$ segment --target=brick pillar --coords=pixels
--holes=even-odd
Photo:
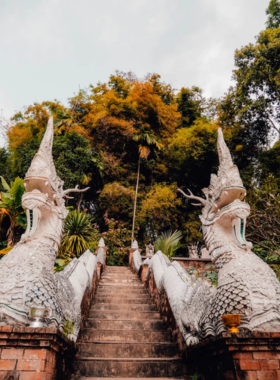
[[[195,346],[188,347],[187,354],[187,362],[188,368],[193,367],[193,373],[197,372],[205,376],[205,379],[210,380],[222,379],[225,380],[280,380],[280,333],[258,332],[251,333],[241,333],[237,334],[223,333],[213,338],[209,338]]]
[[[71,373],[73,360],[75,352],[74,343],[67,339],[57,328],[34,328],[23,326],[0,326],[0,379],[29,380],[63,380]]]

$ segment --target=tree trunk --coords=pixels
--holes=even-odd
[[[136,211],[137,203],[137,197],[139,181],[140,173],[140,157],[138,163],[138,168],[137,179],[135,195],[134,204],[133,216],[132,231],[132,240],[134,240],[134,236],[135,222]]]
[[[11,224],[7,232],[8,241],[7,248],[12,247],[14,246],[15,242],[15,227]]]
[[[79,201],[77,203],[77,211],[80,211],[81,204],[83,199],[83,194],[85,193],[81,193]]]

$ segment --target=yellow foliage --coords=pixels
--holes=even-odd
[[[181,204],[181,199],[177,197],[177,184],[168,185],[164,183],[154,185],[151,189],[147,194],[145,199],[142,202],[139,215],[140,215],[140,218],[151,218],[155,224],[160,224],[164,222],[171,225],[171,224],[176,222],[176,207]]]

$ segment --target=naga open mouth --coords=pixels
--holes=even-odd
[[[243,187],[236,186],[238,187],[225,187],[221,192],[217,199],[215,201],[212,207],[209,212],[209,214],[213,214],[215,215],[221,210],[225,207],[237,200],[243,201],[243,200],[246,195],[246,189]]]

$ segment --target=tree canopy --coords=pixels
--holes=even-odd
[[[203,240],[198,217],[200,211],[192,207],[187,199],[182,199],[176,192],[177,187],[188,188],[199,194],[210,182],[210,175],[217,172],[218,162],[216,143],[218,127],[222,126],[225,137],[249,194],[265,191],[265,178],[272,173],[275,184],[280,187],[279,142],[272,144],[273,139],[280,136],[280,7],[278,0],[271,0],[267,10],[267,28],[257,36],[255,41],[235,51],[234,84],[221,99],[206,98],[201,88],[194,86],[175,90],[170,84],[165,83],[158,74],[150,74],[141,79],[132,73],[116,72],[104,83],[91,84],[87,89],[82,89],[64,105],[57,101],[46,101],[30,105],[13,116],[7,134],[9,146],[0,150],[0,174],[9,182],[18,177],[23,178],[38,148],[46,127],[49,115],[53,115],[55,132],[53,148],[53,156],[58,174],[65,182],[64,187],[90,186],[90,191],[75,196],[75,200],[68,200],[68,205],[81,211],[86,210],[102,230],[107,228],[105,220],[116,220],[131,231],[136,182],[139,168],[139,184],[135,225],[138,229],[137,239],[144,243],[156,240],[161,234],[171,230],[182,230],[182,243],[192,244]],[[254,215],[260,215],[257,211],[262,202],[255,201]],[[252,235],[254,242],[261,237]],[[1,231],[1,239],[7,239]]]

